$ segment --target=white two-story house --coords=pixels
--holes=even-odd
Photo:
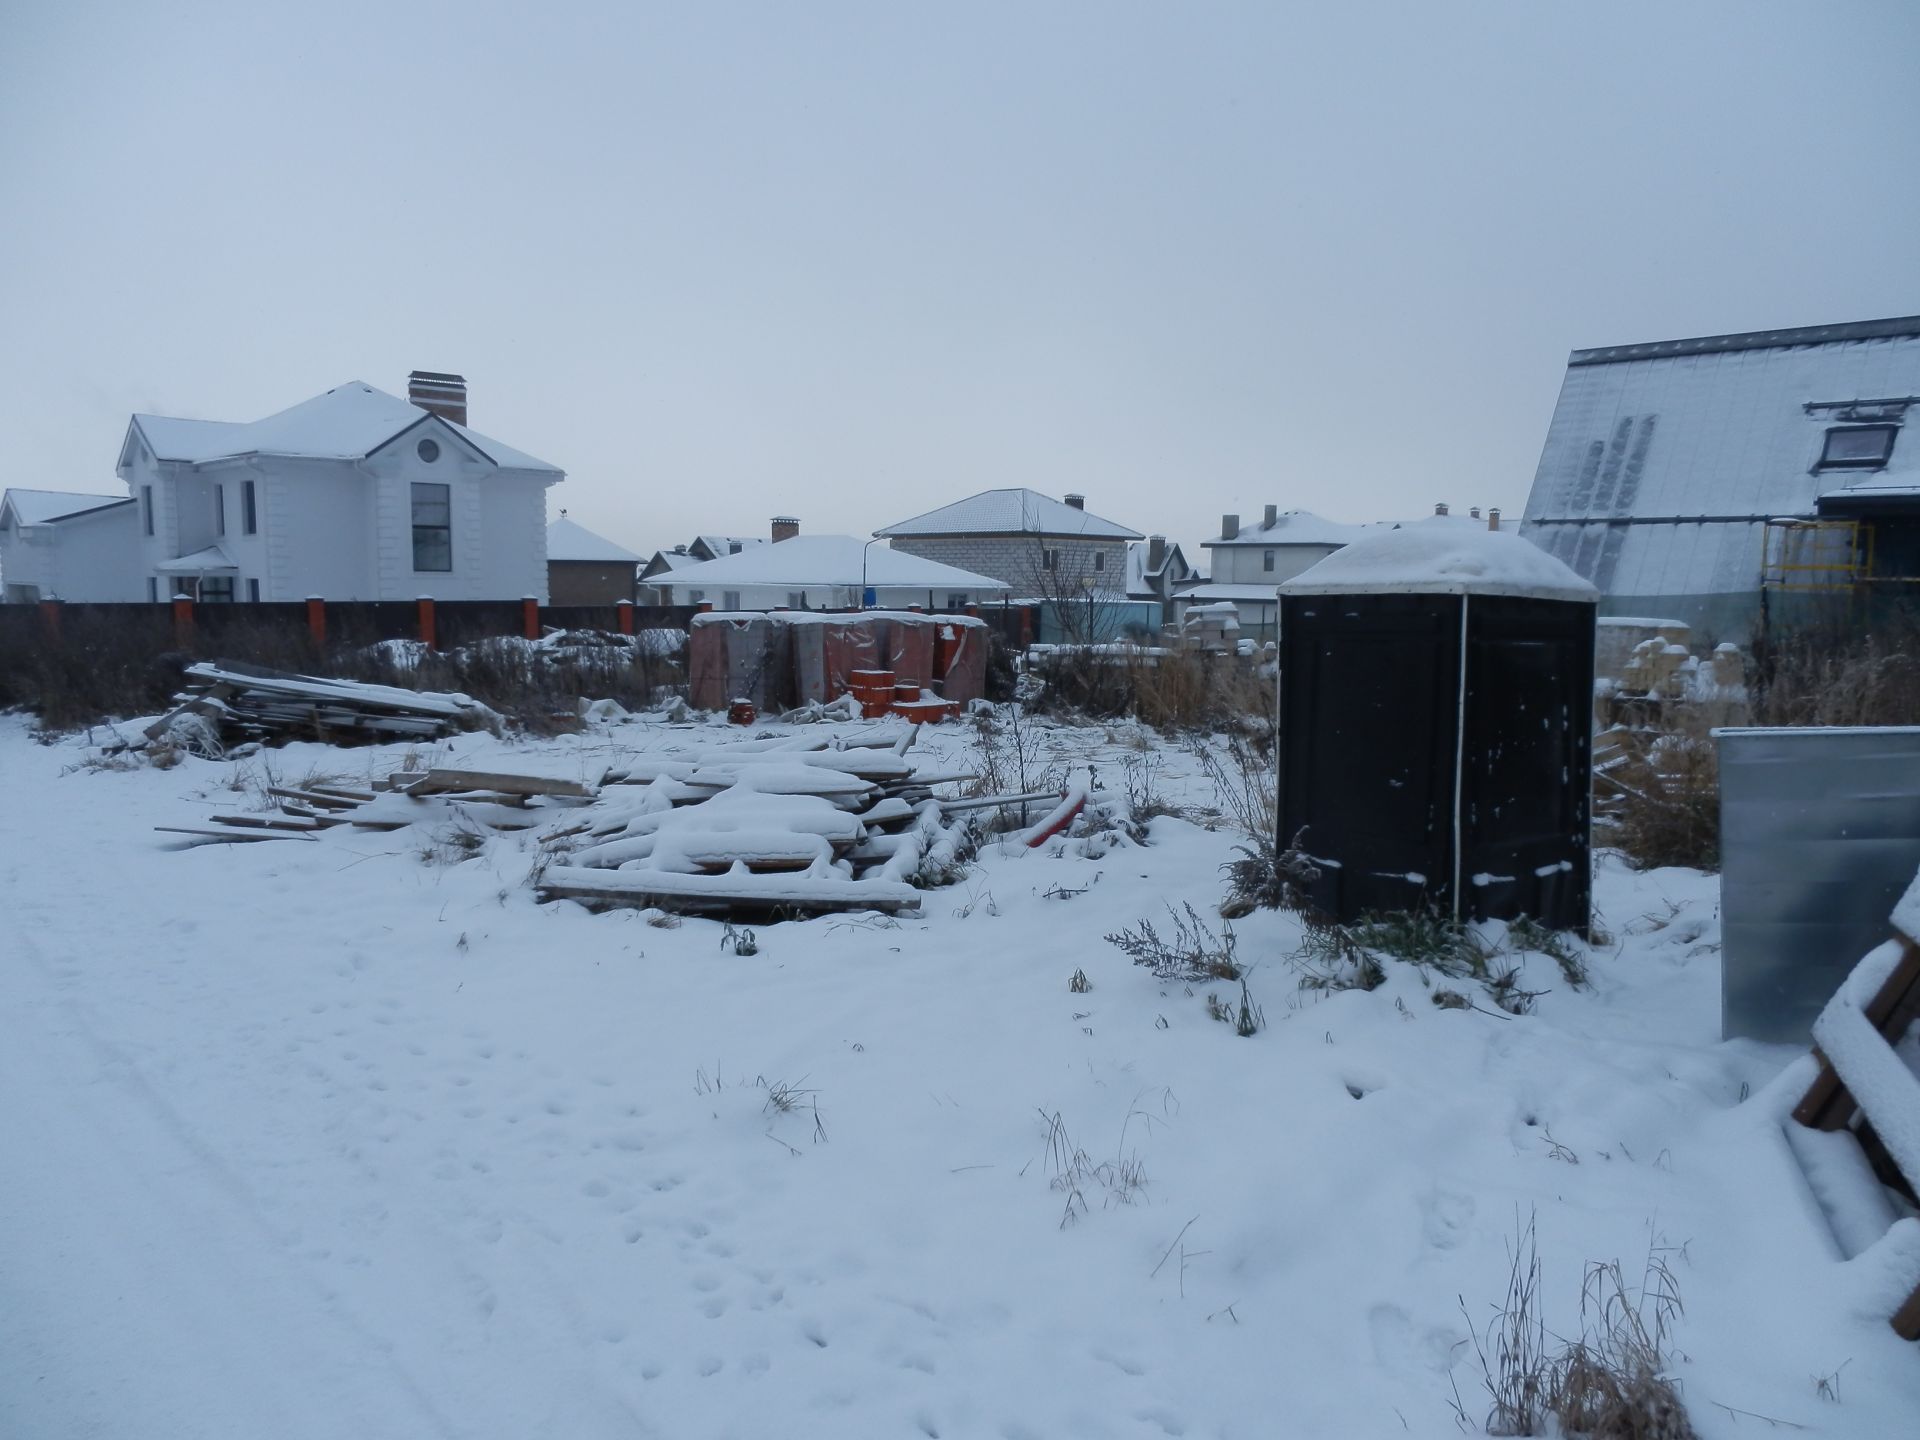
[[[182,592],[203,601],[383,600],[547,599],[546,489],[564,478],[561,469],[466,428],[466,384],[459,376],[414,372],[407,401],[355,380],[258,422],[232,423],[134,414],[115,468],[132,501],[85,525],[65,520],[53,526],[56,546],[132,553],[136,571],[96,582],[105,593],[59,593],[66,600],[163,599]],[[101,575],[105,567],[91,561],[60,566],[58,574]]]

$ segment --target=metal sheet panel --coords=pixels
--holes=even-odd
[[[1718,731],[1722,821],[1723,1036],[1805,1044],[1818,1011],[1858,959],[1889,936],[1889,914],[1920,866],[1920,727],[1836,729],[1729,729]]]

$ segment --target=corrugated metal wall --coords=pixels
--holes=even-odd
[[[1920,727],[1729,730],[1718,731],[1722,833],[1723,1036],[1805,1043],[1820,1009],[1856,961],[1890,934],[1889,913],[1920,867]]]

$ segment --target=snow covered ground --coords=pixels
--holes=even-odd
[[[1373,993],[1303,994],[1289,965],[1298,924],[1267,912],[1235,926],[1268,1029],[1245,1039],[1101,938],[1187,901],[1211,917],[1235,834],[1157,818],[1147,847],[984,851],[972,876],[899,923],[833,917],[759,929],[756,956],[725,953],[720,925],[533,903],[529,837],[497,838],[465,860],[411,831],[185,849],[151,829],[257,803],[249,787],[320,773],[365,780],[408,752],[296,746],[239,762],[88,771],[81,740],[37,746],[19,717],[0,718],[0,1402],[0,1435],[158,1437],[1429,1436],[1455,1434],[1454,1390],[1477,1426],[1488,1406],[1468,1332],[1504,1293],[1516,1225],[1536,1213],[1548,1326],[1573,1333],[1586,1261],[1667,1256],[1684,1300],[1676,1372],[1701,1435],[1910,1436],[1920,1431],[1920,1353],[1885,1324],[1918,1221],[1843,1263],[1777,1125],[1810,1074],[1798,1051],[1718,1041],[1717,885],[1710,876],[1602,868],[1592,988],[1571,991],[1543,956],[1528,962],[1534,1014],[1442,1009],[1408,968]],[[442,757],[584,777],[670,734],[632,723],[538,743],[460,736]],[[1056,758],[1097,759],[1115,784],[1131,737],[1090,729],[1049,732]],[[1173,801],[1212,802],[1190,755],[1160,747],[1160,790]],[[1060,1136],[1077,1152],[1083,1212],[1066,1224]],[[968,735],[950,726],[926,745],[960,755]]]

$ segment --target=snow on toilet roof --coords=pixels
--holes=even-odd
[[[1589,602],[1598,601],[1598,591],[1572,569],[1517,533],[1451,527],[1414,525],[1374,533],[1339,550],[1280,586],[1282,594],[1421,593],[1492,595]]]

